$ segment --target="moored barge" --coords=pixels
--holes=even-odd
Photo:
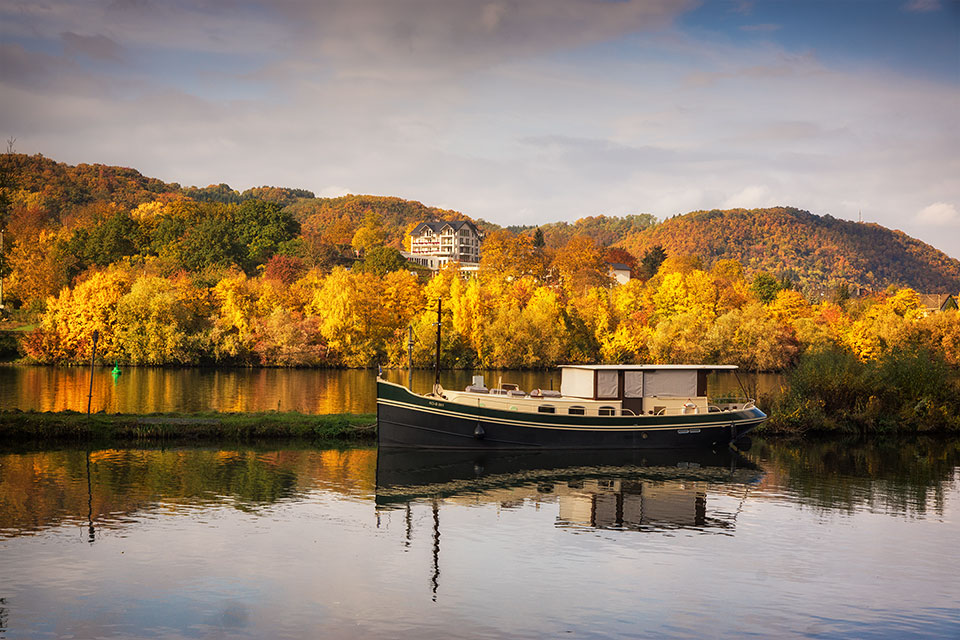
[[[377,377],[378,442],[380,446],[449,449],[636,449],[718,447],[733,443],[768,418],[752,399],[727,397],[712,399],[707,397],[707,376],[710,371],[735,371],[733,365],[562,365],[560,391],[536,389],[526,392],[509,383],[487,388],[481,375],[462,391],[446,390],[436,383],[430,393],[421,395]]]

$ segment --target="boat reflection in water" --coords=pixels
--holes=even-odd
[[[725,448],[717,452],[694,450],[551,452],[525,453],[463,452],[394,450],[381,448],[378,452],[376,501],[379,508],[398,507],[428,500],[480,504],[496,504],[509,507],[528,501],[558,504],[557,527],[647,531],[689,528],[718,533],[733,530],[737,510],[709,510],[709,493],[743,497],[748,486],[760,478],[759,469],[734,450]]]

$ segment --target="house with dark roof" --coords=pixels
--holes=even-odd
[[[932,294],[917,294],[925,315],[929,315],[932,313],[937,313],[949,310],[958,310],[958,305],[957,300],[953,295],[946,293],[936,293]]]
[[[421,222],[411,232],[410,252],[403,254],[411,261],[434,270],[439,270],[451,262],[458,262],[464,270],[476,269],[480,259],[480,247],[483,237],[482,232],[469,220]]]

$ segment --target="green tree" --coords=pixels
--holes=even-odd
[[[245,250],[239,257],[239,265],[250,274],[258,266],[263,264],[277,253],[282,244],[294,238],[300,231],[300,224],[276,202],[265,202],[261,200],[248,200],[240,205],[231,216],[237,244]]]
[[[233,232],[233,224],[229,219],[218,217],[204,218],[197,226],[189,227],[185,234],[176,244],[176,253],[179,263],[188,271],[200,271],[211,266],[225,266],[242,262],[242,249],[238,244]]]
[[[656,274],[661,264],[668,258],[666,253],[661,245],[657,245],[652,247],[646,252],[641,260],[639,271],[639,276],[644,279],[650,279]]]
[[[751,286],[751,290],[760,302],[767,304],[772,302],[783,288],[780,281],[770,274],[765,272],[758,272],[755,276]]]
[[[382,276],[390,272],[408,268],[409,264],[399,251],[391,247],[380,246],[376,246],[367,251],[365,258],[354,266],[354,270]]]
[[[108,266],[123,257],[138,254],[144,242],[141,236],[139,223],[126,211],[117,211],[100,222],[91,226],[78,228],[69,242],[68,249],[72,254],[80,258],[82,265]]]

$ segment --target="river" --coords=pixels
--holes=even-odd
[[[921,439],[885,443],[756,441],[750,452],[638,452],[625,457],[378,453],[375,449],[150,448],[14,450],[0,451],[0,638],[496,638],[747,637],[770,638],[960,638],[960,443]]]
[[[111,367],[95,367],[91,410],[112,413],[290,411],[314,414],[376,412],[374,370],[170,368],[125,368],[119,376],[111,375]],[[81,367],[8,366],[0,366],[0,409],[47,411],[85,411],[90,390],[90,369]],[[441,371],[441,384],[448,388],[464,388],[475,373],[485,375],[488,384],[500,380],[518,383],[525,390],[559,388],[559,374],[556,370],[538,371],[460,371]],[[775,374],[741,374],[741,380],[749,392],[776,393],[783,378]],[[736,375],[716,372],[709,377],[708,389],[712,395],[730,391],[740,394]],[[416,370],[412,389],[419,392],[428,392],[434,379],[433,371]],[[406,370],[384,371],[387,380],[407,383]]]

